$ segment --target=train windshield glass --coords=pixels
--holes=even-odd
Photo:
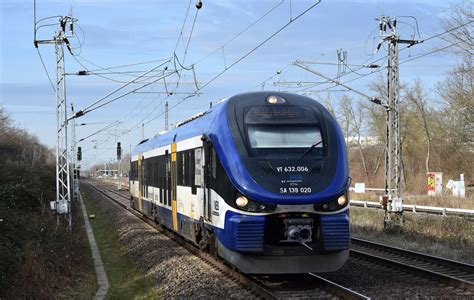
[[[314,112],[310,107],[286,105],[280,106],[254,106],[246,108],[244,120],[247,139],[247,144],[250,156],[269,157],[274,157],[280,155],[287,157],[298,157],[314,144],[318,143],[323,137],[320,130],[320,124]],[[315,147],[308,155],[320,157],[324,155],[323,142]]]
[[[321,134],[318,127],[310,127],[308,126],[300,127],[290,126],[292,127],[280,126],[268,126],[260,127],[262,126],[254,127],[253,126],[248,128],[248,137],[250,145],[253,149],[268,148],[307,148],[321,140]],[[315,148],[322,148],[322,144],[321,144]]]

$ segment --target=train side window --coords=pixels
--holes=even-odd
[[[215,152],[214,148],[212,148],[211,153],[211,173],[213,178],[216,179],[217,167],[217,159],[216,152]]]
[[[194,187],[195,185],[194,176],[195,170],[195,155],[194,150],[189,150],[188,153],[188,161],[187,172],[186,176],[188,181],[188,186]]]
[[[176,161],[177,167],[177,184],[180,185],[184,185],[184,180],[183,176],[184,172],[184,166],[183,162],[184,162],[183,156],[183,152],[178,152],[177,155],[177,163]]]
[[[196,148],[194,151],[194,181],[195,185],[201,187],[202,185],[202,148]]]
[[[219,158],[216,156],[214,161],[214,155],[212,164],[215,169],[216,175],[211,178],[210,182],[211,187],[226,201],[228,201],[235,198],[235,189],[232,184],[226,172],[221,163]]]
[[[167,205],[170,206],[171,206],[171,187],[172,189],[171,183],[172,179],[171,181],[170,157],[171,156],[167,155],[166,162],[166,177],[167,201]]]

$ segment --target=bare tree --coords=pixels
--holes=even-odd
[[[423,90],[422,82],[418,79],[416,79],[413,87],[409,87],[406,92],[405,97],[408,103],[413,105],[418,112],[421,118],[421,124],[423,128],[427,143],[427,147],[425,163],[426,172],[430,172],[430,165],[431,143],[431,137],[429,121],[428,122],[430,112],[429,111],[429,100]]]
[[[364,125],[365,115],[365,111],[363,106],[359,103],[357,103],[355,107],[351,105],[351,117],[354,131],[355,135],[356,135],[360,158],[362,163],[366,179],[367,181],[369,178],[369,173],[367,167],[366,160],[363,152],[362,147],[361,139]]]
[[[456,6],[451,16],[443,24],[446,31],[450,32],[444,36],[445,40],[455,45],[456,52],[464,56],[471,57],[474,53],[474,23],[472,23],[474,20],[474,4],[471,2],[467,2],[463,4]],[[459,27],[461,27],[454,30],[452,29]]]
[[[438,94],[442,97],[445,107],[445,112],[444,117],[446,127],[450,129],[450,135],[453,143],[474,143],[474,73],[473,62],[469,60],[465,60],[461,65],[449,73],[446,79],[438,84],[437,89]]]

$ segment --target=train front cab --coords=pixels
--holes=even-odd
[[[243,272],[250,274],[280,274],[335,271],[341,268],[349,257],[350,236],[349,227],[349,212],[347,204],[332,212],[317,212],[316,209],[324,210],[323,206],[319,207],[313,204],[303,205],[278,205],[273,212],[251,213],[237,209],[232,203],[240,195],[232,185],[216,153],[212,147],[208,147],[206,156],[208,160],[207,176],[206,185],[209,196],[205,206],[208,220],[217,219],[213,214],[224,214],[223,228],[214,227],[213,231],[215,235],[217,251],[220,256]],[[299,230],[309,229],[309,236],[303,239],[303,243],[288,240],[288,232],[295,228]],[[275,208],[268,206],[269,210]]]
[[[221,198],[219,214],[225,214],[223,230],[215,229],[219,254],[245,273],[295,273],[336,271],[345,263],[349,255],[350,237],[348,203],[348,176],[347,157],[342,133],[333,116],[320,104],[309,98],[296,95],[262,92],[234,96],[228,101],[226,119],[220,122],[228,124],[228,132],[222,131],[219,136],[230,138],[223,141],[215,140],[217,156],[216,166],[217,182],[213,184],[211,175],[211,186]],[[245,207],[237,207],[237,199],[242,196],[249,204]],[[345,197],[343,204],[338,206],[339,197]],[[245,167],[245,171],[234,166],[240,164]],[[232,144],[225,144],[228,139],[234,140]],[[276,201],[282,202],[276,206]]]

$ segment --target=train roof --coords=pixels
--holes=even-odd
[[[143,141],[132,150],[132,157],[136,155],[150,150],[156,148],[165,146],[175,142],[181,141],[189,138],[204,134],[208,134],[212,131],[211,129],[214,124],[216,117],[219,114],[225,113],[225,109],[227,102],[225,98],[208,110],[197,114],[184,121],[177,123],[177,127],[171,130],[158,134],[152,138]]]

